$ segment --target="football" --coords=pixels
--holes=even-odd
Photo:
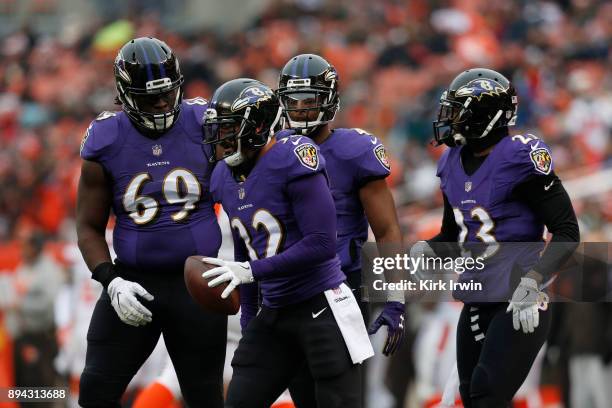
[[[215,265],[208,264],[202,261],[203,256],[195,255],[190,257],[185,261],[184,272],[184,278],[187,289],[193,299],[206,310],[210,312],[228,315],[235,315],[239,310],[240,306],[239,295],[239,291],[234,289],[226,299],[221,299],[221,295],[228,283],[224,283],[216,287],[208,287],[209,280],[202,277],[203,273],[215,267]]]

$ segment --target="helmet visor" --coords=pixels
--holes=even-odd
[[[281,106],[285,115],[289,122],[289,126],[293,129],[309,129],[324,123],[325,112],[331,107],[332,92],[328,89],[308,88],[300,88],[296,89],[286,88],[282,88],[278,93]]]
[[[461,132],[460,127],[467,120],[471,113],[471,112],[465,105],[458,101],[447,98],[447,92],[445,92],[440,99],[440,103],[437,120],[433,122],[434,137],[438,145],[442,144],[448,141],[447,139],[451,138],[454,133]]]
[[[281,95],[281,103],[283,108],[289,116],[291,120],[298,121],[316,121],[327,96],[321,91],[312,91],[308,92],[302,91],[297,92],[286,92]]]
[[[165,92],[152,94],[134,94],[133,97],[136,109],[142,112],[155,114],[166,113],[174,109],[177,105],[179,101],[178,100],[179,88],[175,88]]]
[[[212,146],[213,150],[213,157],[209,160],[213,162],[219,161],[237,152],[239,148],[239,140],[243,135],[245,126],[247,121],[240,115],[227,116],[212,118],[205,117],[203,125],[204,143]]]

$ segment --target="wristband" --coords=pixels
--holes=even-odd
[[[105,290],[106,290],[111,281],[115,278],[119,276],[115,271],[115,268],[112,262],[103,262],[94,268],[92,274],[92,278],[102,284]]]

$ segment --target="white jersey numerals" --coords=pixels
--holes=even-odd
[[[461,245],[462,244],[464,243],[467,237],[468,231],[467,227],[464,222],[464,217],[462,212],[457,208],[453,208],[453,211],[456,223],[459,226],[460,230],[458,241]]]
[[[358,134],[362,135],[366,135],[371,136],[371,133],[361,128],[354,128],[352,129],[358,133]]]
[[[259,209],[254,214],[252,220],[252,227],[258,232],[263,229],[268,235],[267,244],[265,249],[264,258],[268,258],[277,254],[279,250],[284,237],[283,229],[279,220],[268,211],[264,209]],[[247,248],[250,259],[253,260],[260,259],[253,247],[251,236],[243,222],[238,218],[233,218],[230,223],[232,227],[236,229],[243,240]]]
[[[103,120],[111,118],[111,117],[115,117],[117,114],[116,112],[108,111],[103,111],[103,112],[99,114],[96,118],[96,121],[103,121]]]
[[[205,99],[201,97],[194,97],[196,98],[186,99],[183,101],[188,105],[197,105],[204,106],[208,104],[208,101]]]
[[[195,204],[199,201],[201,194],[201,187],[195,175],[186,169],[177,168],[168,173],[164,179],[162,191],[166,200],[169,204],[178,205],[182,204],[182,210],[171,215],[172,219],[177,222],[184,220],[189,214],[189,212],[195,209]]]
[[[167,203],[173,205],[182,205],[182,208],[177,212],[171,214],[171,218],[177,222],[185,220],[191,211],[195,209],[195,204],[200,200],[201,194],[201,187],[195,175],[187,169],[181,168],[177,168],[170,171],[164,178],[162,186],[162,192]],[[152,221],[158,213],[160,204],[154,198],[144,195],[139,195],[145,183],[152,181],[151,176],[147,173],[138,173],[131,181],[128,185],[123,197],[123,205],[125,210],[137,225],[141,225],[146,224]]]
[[[140,173],[129,183],[123,198],[123,205],[125,210],[134,221],[138,225],[149,223],[154,218],[158,211],[158,205],[157,201],[150,197],[146,196],[139,196],[139,193],[144,183],[148,182],[151,178],[148,173]]]
[[[527,134],[526,136],[520,135],[515,135],[511,137],[512,141],[519,141],[523,144],[527,144],[535,140],[539,140],[540,139],[536,136],[531,134]]]
[[[485,259],[496,253],[499,248],[499,244],[494,236],[493,231],[495,224],[486,210],[481,207],[474,207],[470,212],[470,218],[479,220],[481,224],[475,236],[481,241],[487,245],[487,247],[483,254],[480,255],[481,258]],[[456,223],[460,229],[458,240],[462,250],[462,256],[466,257],[471,256],[470,252],[464,248],[464,244],[467,238],[468,229],[464,221],[463,213],[457,208],[453,208],[453,211]]]
[[[370,140],[373,145],[375,145],[378,143],[378,139],[369,132],[363,129],[359,128],[354,128],[352,129],[358,133],[358,134],[368,136],[371,138]]]

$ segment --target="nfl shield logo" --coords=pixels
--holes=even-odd
[[[160,156],[162,153],[162,146],[158,144],[152,146],[152,153],[156,156]]]
[[[245,195],[245,191],[244,188],[240,187],[238,190],[238,196],[240,200],[244,199]]]
[[[471,181],[467,181],[466,183],[465,181],[465,191],[467,192],[471,191],[472,187],[472,183]]]

